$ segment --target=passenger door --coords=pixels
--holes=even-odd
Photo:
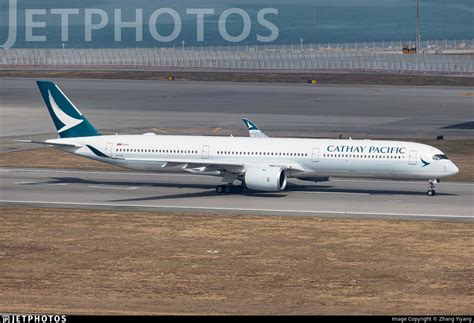
[[[418,156],[417,151],[412,150],[411,152],[410,150],[409,157],[409,165],[417,165],[418,160]]]
[[[106,146],[106,155],[111,157],[113,158],[115,157],[114,148],[114,144],[112,143],[107,143]]]
[[[210,146],[209,145],[206,145],[202,146],[202,158],[205,159],[209,159],[210,150]]]
[[[312,153],[312,162],[319,162],[319,157],[320,149],[318,148],[313,148]]]

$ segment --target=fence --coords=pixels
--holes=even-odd
[[[317,49],[300,50],[288,48],[278,50],[253,48],[234,50],[214,48],[210,49],[170,48],[165,49],[151,48],[118,49],[0,49],[0,68],[23,67],[50,68],[77,68],[146,69],[165,70],[170,69],[193,70],[258,71],[280,72],[337,71],[370,71],[412,73],[439,73],[465,75],[474,75],[474,55],[413,54],[388,53],[372,51],[350,51],[338,50],[332,51]]]
[[[416,43],[412,40],[400,40],[398,41],[382,41],[378,42],[372,41],[362,42],[330,43],[298,43],[279,45],[275,44],[269,45],[254,45],[232,46],[190,47],[185,50],[197,50],[210,51],[214,50],[221,51],[358,51],[383,52],[400,53],[404,47],[414,48]],[[470,39],[458,40],[449,40],[427,40],[421,41],[421,47],[422,51],[432,53],[442,53],[445,51],[452,52],[461,51],[469,51],[474,53],[474,40]]]

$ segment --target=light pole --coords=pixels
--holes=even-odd
[[[416,52],[417,54],[420,53],[421,47],[421,37],[420,33],[419,16],[419,0],[417,0],[416,9]]]
[[[313,40],[314,42],[317,38],[318,27],[317,22],[317,13],[318,5],[316,2],[314,5],[314,15],[313,36]]]
[[[318,5],[319,4],[315,4],[314,7],[314,26],[316,26],[316,13]]]

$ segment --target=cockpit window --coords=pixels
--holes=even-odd
[[[433,160],[449,160],[449,159],[446,155],[442,154],[437,154],[433,156]]]

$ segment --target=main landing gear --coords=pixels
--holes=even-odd
[[[227,185],[220,185],[216,187],[216,192],[219,194],[242,193],[243,192],[244,188],[242,185],[236,186],[229,184]]]
[[[428,188],[427,195],[430,196],[435,196],[436,194],[435,187],[435,183],[439,182],[436,180],[430,180],[428,186],[429,190]]]

